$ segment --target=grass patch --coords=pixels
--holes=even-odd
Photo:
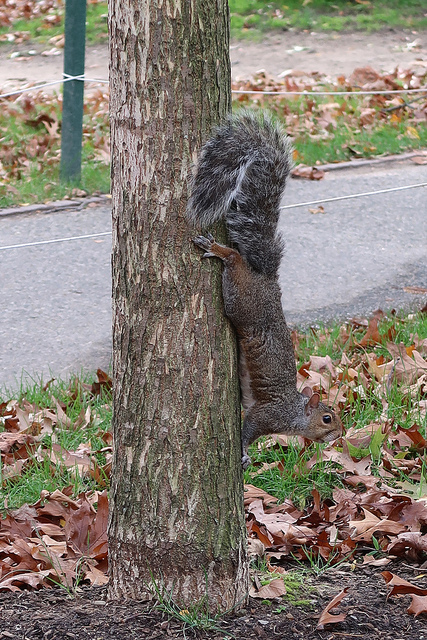
[[[102,469],[107,461],[105,449],[111,425],[111,395],[107,389],[95,396],[91,391],[91,380],[80,380],[76,378],[70,382],[54,381],[44,389],[40,383],[21,389],[16,398],[18,404],[33,423],[38,434],[37,447],[28,448],[28,461],[20,473],[7,477],[5,471],[12,461],[4,462],[1,470],[4,475],[0,493],[0,498],[11,508],[36,501],[42,490],[52,491],[68,486],[73,486],[72,495],[95,489],[104,489],[108,481],[107,474],[82,472],[77,463],[70,465],[67,455],[87,445],[98,469]],[[273,444],[265,438],[250,446],[250,454],[254,464],[244,473],[245,482],[252,484],[277,497],[280,503],[289,498],[302,510],[312,499],[312,491],[316,488],[322,498],[331,498],[334,490],[343,485],[336,462],[322,458],[325,445],[311,443],[304,448],[295,439],[283,445]],[[400,431],[410,429],[419,417],[424,438],[426,434],[425,420],[417,411],[417,396],[408,393],[405,386],[393,384],[386,393],[387,405],[379,397],[377,384],[373,381],[362,393],[354,393],[341,415],[346,430],[363,427],[372,423],[387,421]],[[328,356],[337,363],[344,352],[351,361],[351,368],[359,367],[361,372],[367,369],[365,351],[357,346],[366,331],[366,327],[337,324],[298,334],[298,367],[302,366],[313,356]],[[413,348],[415,340],[421,341],[427,339],[427,314],[420,313],[405,317],[383,318],[379,323],[378,328],[382,341],[370,349],[378,358],[391,356],[386,347],[392,331],[394,344],[402,343],[409,349]],[[370,455],[374,473],[379,473],[381,466],[381,442],[374,441],[362,448],[352,447],[351,453],[356,460]],[[411,479],[409,472],[403,467],[396,470],[395,482],[412,482],[416,492],[416,482]],[[58,419],[52,429],[40,413],[44,409],[56,414]],[[0,396],[0,403],[9,401],[9,395],[4,391]],[[415,451],[406,453],[408,460],[417,455]],[[0,432],[5,430],[4,417],[0,421]],[[52,455],[59,448],[64,453]],[[8,414],[3,406],[1,416]],[[46,455],[40,456],[40,450],[46,451]]]
[[[368,2],[358,3],[348,0],[339,0],[332,2],[328,0],[287,0],[283,2],[270,2],[266,0],[229,0],[231,19],[231,34],[235,39],[260,37],[267,32],[284,31],[292,28],[297,30],[336,31],[354,30],[373,31],[389,28],[427,29],[427,17],[423,0],[372,0]]]
[[[385,124],[380,123],[370,131],[364,130],[350,132],[345,124],[336,128],[333,135],[324,137],[320,144],[307,133],[300,134],[294,140],[297,161],[309,165],[322,164],[332,162],[348,161],[354,158],[368,158],[401,153],[405,151],[421,149],[427,147],[427,124],[420,123],[417,128],[417,137],[411,132],[405,122],[401,122],[396,125]]]
[[[369,321],[357,321],[294,334],[300,372],[331,372],[331,381],[321,386],[325,398],[343,389],[343,396],[337,400],[345,429],[344,437],[329,446],[305,443],[281,436],[264,439],[251,446],[252,466],[245,472],[247,513],[251,552],[256,559],[251,569],[257,573],[257,596],[277,614],[284,609],[273,610],[271,598],[276,598],[278,593],[295,606],[309,607],[313,604],[307,584],[307,570],[317,576],[334,566],[351,561],[354,566],[369,547],[368,561],[395,553],[402,554],[394,529],[412,532],[407,539],[409,545],[415,532],[413,552],[418,549],[419,513],[416,500],[425,496],[427,487],[425,399],[427,391],[424,382],[427,365],[427,313],[385,318],[379,313]],[[4,528],[12,532],[17,575],[9,579],[36,586],[60,583],[71,592],[80,581],[106,579],[108,495],[112,455],[111,418],[111,380],[99,370],[97,384],[75,378],[69,382],[53,381],[22,388],[13,402],[7,393],[0,394],[0,438],[1,442],[0,495]],[[151,588],[159,609],[183,625],[183,631],[195,629],[225,633],[218,617],[212,614],[206,597],[193,607],[181,607],[154,579]],[[29,539],[36,562],[24,567],[16,558],[26,548],[24,538]],[[284,555],[294,559],[299,565],[298,571],[283,572]],[[399,525],[400,519],[388,521],[392,502],[393,514],[402,514],[405,525]],[[10,553],[6,547],[2,560]]]
[[[24,94],[17,99],[4,101],[0,114],[0,207],[45,202],[73,196],[76,185],[63,183],[59,181],[61,139],[62,95],[35,92],[30,94]],[[108,193],[110,186],[108,96],[105,92],[97,91],[86,100],[83,119],[82,174],[79,189],[87,193]]]
[[[298,90],[311,90],[315,87],[331,91],[342,90],[342,96],[277,96],[241,95],[233,101],[233,109],[237,110],[242,106],[257,109],[268,108],[281,120],[294,145],[294,159],[296,164],[313,165],[393,154],[427,147],[427,121],[417,120],[425,102],[411,96],[411,103],[407,102],[404,95],[398,98],[390,95],[374,96],[356,95],[348,84],[325,83],[322,78],[295,78],[301,85]],[[75,185],[59,183],[62,95],[34,92],[15,99],[4,100],[0,112],[0,207],[45,202],[73,196]],[[99,90],[86,93],[83,124],[82,177],[79,188],[88,193],[108,193],[110,187],[108,93]],[[236,88],[271,90],[272,84],[267,78],[261,76],[245,83],[236,83]],[[274,83],[275,91],[285,90],[287,84]]]
[[[261,38],[266,32],[281,32],[291,29],[299,30],[332,31],[359,30],[368,32],[388,28],[427,29],[426,9],[424,0],[372,0],[360,3],[349,0],[288,0],[280,2],[271,2],[267,0],[229,0],[231,36],[236,39]],[[23,17],[18,8],[10,8],[7,18],[10,23],[0,27],[0,44],[25,41],[44,44],[53,39],[52,44],[64,33],[64,4],[58,0],[43,7],[37,2],[31,0],[26,4],[27,14]],[[107,43],[108,35],[107,15],[108,3],[101,1],[91,1],[87,6],[86,36],[88,44]]]
[[[317,489],[323,498],[331,498],[334,488],[343,486],[341,481],[335,470],[335,464],[322,460],[322,450],[325,445],[313,444],[304,450],[294,439],[286,447],[278,446],[272,448],[263,447],[263,442],[269,442],[265,439],[253,445],[250,452],[251,458],[257,469],[254,476],[254,469],[250,467],[244,472],[244,479],[246,483],[252,484],[277,497],[279,504],[288,498],[300,509],[304,509],[308,502],[311,502],[313,488]],[[314,455],[319,462],[310,469],[307,464]]]
[[[330,499],[335,489],[343,486],[339,471],[340,465],[322,456],[327,445],[311,443],[304,447],[294,438],[283,444],[271,442],[271,438],[265,438],[251,445],[249,452],[253,466],[245,471],[245,481],[278,498],[278,504],[289,498],[302,511],[312,500],[313,489],[317,490],[322,499]],[[387,347],[391,334],[394,345],[402,343],[410,350],[414,348],[414,343],[427,339],[427,314],[421,313],[403,317],[383,318],[377,326],[382,341],[368,349],[357,346],[366,332],[366,327],[336,324],[299,334],[297,352],[299,368],[308,362],[311,356],[329,356],[334,363],[339,362],[344,352],[350,360],[348,367],[344,367],[342,376],[345,381],[348,369],[360,371],[367,370],[367,351],[372,352],[378,360],[391,357]],[[348,404],[341,413],[345,431],[355,431],[368,425],[388,423],[393,430],[403,433],[418,424],[421,435],[426,438],[426,422],[419,393],[409,392],[407,387],[396,381],[388,385],[385,392],[379,393],[380,385],[372,378],[369,384],[362,388],[362,378],[356,379],[354,387],[360,391],[349,396]],[[418,459],[419,453],[416,449],[396,454],[396,460],[391,460],[392,474],[387,483],[397,487],[402,484],[416,496],[425,487],[427,471],[421,460],[417,474],[411,477],[412,460]],[[383,471],[382,446],[390,437],[379,431],[362,446],[347,444],[353,459],[371,458],[372,474],[380,478]],[[407,460],[407,465],[398,463],[400,458]]]
[[[310,165],[346,161],[356,158],[369,158],[415,150],[427,147],[427,120],[414,120],[415,113],[421,113],[426,99],[425,95],[416,96],[362,95],[352,91],[350,85],[340,83],[340,78],[335,82],[324,83],[321,77],[315,81],[308,75],[300,81],[297,91],[342,91],[342,95],[322,96],[265,95],[243,94],[234,98],[233,108],[238,110],[241,106],[258,109],[269,109],[282,121],[295,146],[295,162]],[[237,89],[286,91],[290,83],[273,82],[261,73],[251,81],[236,83]],[[396,76],[395,88],[401,86],[400,79]]]
[[[45,44],[52,40],[51,44],[56,44],[55,40],[63,36],[64,28],[65,4],[61,2],[53,3],[46,3],[46,7],[41,7],[39,2],[31,1],[26,5],[32,13],[31,17],[19,17],[19,13],[15,12],[9,15],[10,25],[0,26],[0,44],[11,44],[16,40],[19,44],[23,41]],[[86,8],[86,38],[87,44],[99,44],[108,42],[108,4],[104,2],[89,2]]]
[[[109,486],[108,474],[102,471],[107,462],[107,442],[111,442],[109,434],[111,427],[111,392],[105,385],[97,395],[91,391],[93,378],[76,378],[68,382],[56,380],[46,387],[39,382],[21,389],[16,398],[17,402],[23,413],[18,424],[22,426],[22,419],[29,424],[29,431],[36,439],[28,438],[14,462],[25,460],[24,466],[13,467],[14,454],[7,454],[0,465],[0,504],[5,505],[10,509],[15,509],[26,503],[32,504],[39,499],[42,491],[52,492],[65,487],[72,487],[71,496],[75,497],[84,492],[98,489],[102,490]],[[4,390],[0,395],[0,433],[12,424],[5,422],[13,411],[1,404],[9,401],[10,395]]]

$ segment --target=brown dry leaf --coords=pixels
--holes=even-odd
[[[387,534],[389,533],[395,535],[406,531],[406,526],[400,523],[384,519],[379,518],[369,511],[362,507],[365,517],[363,520],[351,520],[348,526],[352,529],[351,536],[355,541],[365,541],[370,542],[374,534],[379,531]]]
[[[368,367],[370,372],[374,374],[375,378],[378,382],[383,382],[389,375],[393,368],[393,362],[384,362],[374,353],[370,353],[366,355]]]
[[[257,499],[261,499],[266,506],[277,503],[278,501],[277,497],[272,496],[263,490],[258,488],[253,485],[249,484],[245,484],[244,491],[244,502],[246,506],[252,502]]]
[[[427,554],[427,534],[423,534],[419,531],[413,531],[404,533],[398,535],[396,539],[389,544],[387,548],[387,553],[400,556],[405,554],[417,561],[424,559]],[[417,528],[416,518],[414,518],[415,522],[415,528]]]
[[[330,602],[321,613],[316,629],[323,629],[326,624],[333,624],[344,621],[346,617],[347,613],[339,614],[332,614],[329,612],[333,609],[341,602],[348,592],[349,588],[347,587],[336,596]]]
[[[93,382],[91,389],[91,393],[94,395],[99,395],[102,390],[109,392],[111,392],[112,388],[112,379],[107,373],[100,369],[98,369],[97,372],[98,382]]]
[[[258,590],[253,586],[250,588],[249,595],[254,598],[261,599],[273,599],[278,598],[286,594],[286,588],[284,582],[282,578],[277,578],[272,580],[269,584],[263,586]]]
[[[324,460],[330,460],[339,464],[343,467],[344,471],[360,476],[367,476],[371,474],[371,457],[367,456],[357,461],[353,460],[349,453],[347,444],[344,440],[343,444],[343,448],[342,452],[338,451],[335,449],[325,449],[323,452],[323,456]]]
[[[68,451],[64,449],[59,445],[53,444],[50,449],[42,449],[38,454],[39,459],[48,459],[55,465],[60,464],[70,469],[70,470],[75,469],[80,476],[85,476],[90,475],[90,472],[94,465],[91,457],[87,455],[84,451]]]
[[[49,586],[44,580],[51,575],[51,570],[45,570],[36,572],[16,574],[9,576],[6,574],[5,578],[0,579],[0,590],[20,591],[23,585],[29,586],[36,589],[41,586]]]
[[[410,385],[414,384],[417,379],[422,375],[427,372],[427,363],[417,351],[413,349],[412,354],[413,358],[408,355],[406,347],[403,343],[398,344],[388,343],[387,345],[387,349],[394,359],[394,364],[393,369],[390,375],[390,382],[393,381]]]
[[[386,582],[387,586],[392,588],[391,589],[388,594],[388,597],[398,594],[413,594],[423,596],[427,596],[427,589],[423,589],[407,581],[388,571],[385,571],[380,573]]]
[[[84,578],[90,580],[91,585],[95,585],[102,586],[107,584],[109,580],[108,574],[94,566],[90,565],[85,569]]]
[[[291,175],[292,178],[299,178],[313,180],[320,180],[324,178],[325,172],[315,167],[308,166],[301,164],[299,164],[292,170]]]
[[[427,614],[427,596],[421,596],[412,594],[411,596],[412,600],[411,604],[407,610],[409,614],[414,614],[415,617],[421,614]]]
[[[310,369],[317,372],[322,373],[328,373],[332,378],[336,378],[337,374],[337,371],[330,356],[316,356],[312,355],[310,358]]]
[[[66,414],[60,405],[57,399],[53,396],[51,396],[52,403],[54,404],[56,409],[58,421],[65,427],[67,428],[71,428],[72,426],[72,422],[71,420]]]
[[[0,435],[0,453],[9,453],[13,450],[15,450],[19,447],[23,446],[27,447],[35,442],[35,438],[31,435],[25,433],[17,432],[19,433],[13,432],[12,433],[6,432],[2,432]]]
[[[43,548],[47,547],[49,554],[54,554],[60,556],[66,555],[67,549],[67,545],[65,540],[56,540],[47,535],[42,535],[41,538],[30,538],[28,539],[37,545],[41,542],[43,544]]]
[[[8,479],[21,476],[24,467],[27,463],[27,460],[21,459],[9,465],[3,465],[1,475],[3,482]]]
[[[382,338],[378,330],[379,317],[373,317],[369,320],[369,324],[366,333],[358,343],[355,343],[360,347],[365,347],[377,344],[381,344]]]
[[[250,558],[263,558],[265,551],[265,545],[260,539],[256,538],[248,538],[248,554]]]
[[[419,294],[423,294],[427,293],[427,288],[416,286],[408,286],[403,288],[406,293]],[[422,164],[427,164],[427,158],[425,158],[425,162]]]
[[[363,558],[363,566],[384,566],[392,562],[392,557],[376,558],[374,556],[370,555],[365,555]]]
[[[97,508],[95,516],[90,525],[88,535],[89,551],[89,555],[93,558],[100,561],[107,558],[107,552],[108,548],[107,543],[108,507],[108,501],[107,492],[103,491],[102,493],[98,493],[97,500]]]
[[[355,69],[349,78],[349,82],[353,85],[362,87],[369,83],[374,83],[380,79],[380,75],[370,66],[360,67]]]

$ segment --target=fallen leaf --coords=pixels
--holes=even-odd
[[[341,602],[348,592],[349,588],[347,587],[338,594],[338,595],[333,598],[329,604],[325,607],[320,616],[316,629],[322,630],[326,624],[335,624],[344,621],[347,615],[346,613],[338,614],[333,614],[329,612],[332,610]]]
[[[291,175],[292,178],[299,178],[313,180],[320,180],[324,178],[325,172],[314,167],[307,166],[300,164],[292,170]]]
[[[409,614],[414,614],[416,618],[419,614],[427,614],[427,596],[423,596],[411,594],[412,601],[411,604],[407,610]]]
[[[282,578],[276,578],[267,584],[263,586],[258,590],[253,586],[250,588],[249,595],[254,598],[263,599],[273,599],[278,598],[286,594],[286,588],[284,582]]]
[[[388,597],[398,594],[412,594],[424,596],[427,596],[427,589],[423,589],[407,581],[388,571],[385,571],[380,573],[386,582],[387,586],[392,588],[391,589],[388,594]]]

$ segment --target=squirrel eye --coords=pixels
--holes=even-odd
[[[327,414],[324,414],[322,418],[323,423],[327,424],[331,423],[332,419],[331,415]]]

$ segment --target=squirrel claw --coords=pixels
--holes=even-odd
[[[209,234],[208,233],[208,237],[201,236],[197,236],[197,237],[193,239],[194,244],[200,248],[206,251],[206,252],[203,257],[216,257],[211,253],[209,251],[212,245],[215,241],[213,237]]]

